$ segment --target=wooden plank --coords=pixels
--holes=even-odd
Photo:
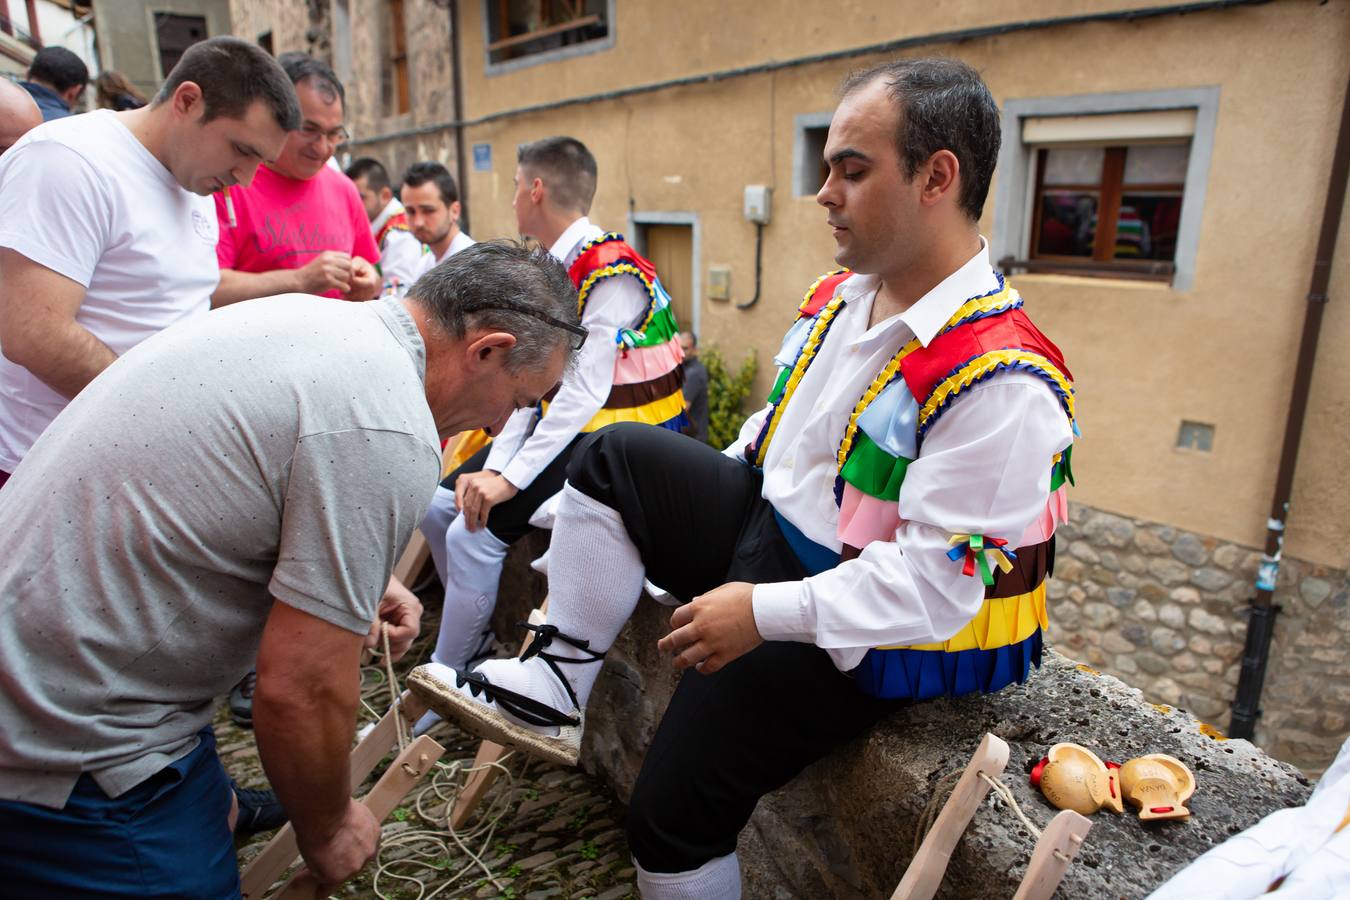
[[[397,747],[397,728],[394,717],[402,715],[409,727],[425,712],[425,705],[409,692],[404,694],[398,707],[389,710],[370,733],[353,748],[349,761],[350,783],[355,786],[363,784],[380,760]],[[242,894],[245,900],[257,900],[292,864],[299,854],[292,826],[287,822],[273,837],[264,848],[246,867],[242,875]]]
[[[989,791],[989,785],[979,777],[981,772],[993,778],[999,777],[1006,767],[1009,756],[1008,744],[992,734],[987,732],[908,868],[900,884],[892,895],[892,900],[930,900],[939,888],[953,852],[973,815]]]
[[[1091,821],[1071,810],[1062,810],[1052,820],[1038,840],[1026,872],[1013,900],[1050,900],[1073,859],[1082,847],[1084,839],[1091,827]]]
[[[412,743],[396,758],[362,802],[381,823],[387,817],[424,775],[428,773],[443,754],[444,748],[425,734]],[[299,853],[293,829],[288,823],[250,864],[243,874],[242,895],[246,900],[262,898],[271,885],[298,859]],[[320,891],[318,883],[306,872],[302,871],[286,883],[275,895],[274,900],[317,897]]]
[[[452,828],[459,829],[466,823],[500,773],[500,769],[493,764],[503,759],[510,751],[495,742],[483,740],[476,754],[473,765],[477,770],[470,775],[454,804],[450,822]],[[540,625],[545,624],[548,601],[547,596],[538,609],[531,611],[528,617],[529,624]],[[520,653],[524,653],[533,638],[533,632],[527,632],[522,642]]]
[[[430,558],[430,549],[425,537],[419,529],[415,529],[407,547],[395,566],[393,572],[394,577],[411,589]]]

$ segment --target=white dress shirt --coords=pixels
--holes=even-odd
[[[425,270],[430,254],[424,254],[422,245],[408,229],[393,228],[388,232],[380,246],[380,266],[383,294],[403,297],[415,281]],[[379,215],[371,224],[372,234],[377,235],[391,217],[404,213],[405,209],[399,200],[392,198]]]
[[[826,648],[839,670],[852,670],[870,647],[944,641],[976,615],[986,592],[980,578],[962,575],[962,563],[948,559],[949,539],[956,532],[1008,539],[1013,546],[1048,503],[1052,457],[1072,442],[1071,426],[1052,390],[1036,376],[1013,371],[964,390],[924,437],[919,458],[909,465],[898,500],[902,519],[893,542],[873,542],[857,558],[802,581],[756,585],[752,599],[756,624],[764,639],[805,641]],[[839,517],[833,490],[838,470],[836,454],[853,407],[879,371],[902,345],[916,336],[926,347],[964,301],[998,288],[984,242],[979,253],[902,313],[867,327],[880,281],[874,276],[853,276],[841,287],[846,302],[783,413],[765,458],[763,496],[810,540],[835,550],[842,545],[836,535]],[[753,415],[727,453],[738,457],[759,431],[768,408]]]
[[[498,472],[516,488],[525,489],[603,407],[611,391],[617,351],[616,336],[619,329],[632,327],[646,309],[651,298],[638,280],[627,276],[602,279],[589,293],[580,322],[590,332],[573,369],[568,371],[542,420],[533,409],[522,409],[512,415],[492,444],[484,469]],[[549,249],[551,254],[569,268],[585,243],[605,233],[583,216],[572,223]]]
[[[459,252],[477,242],[464,232],[460,230],[451,241],[443,254],[438,257],[428,248],[421,254],[421,265],[418,277]]]

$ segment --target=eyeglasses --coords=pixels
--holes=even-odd
[[[505,301],[497,301],[493,303],[481,306],[465,312],[471,313],[494,309],[508,310],[526,315],[540,320],[552,326],[566,331],[576,337],[576,343],[571,349],[575,352],[580,351],[584,345],[589,333],[586,328],[563,321],[538,310]]]
[[[298,131],[304,140],[311,143],[316,142],[321,138],[325,138],[330,144],[339,145],[344,143],[350,138],[350,134],[343,125],[326,131],[314,122],[305,122]]]

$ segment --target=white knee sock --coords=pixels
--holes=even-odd
[[[472,533],[468,530],[462,517],[456,516],[445,532],[442,547],[444,565],[440,568],[445,594],[440,630],[431,660],[461,670],[482,643],[482,636],[496,604],[498,585],[509,546],[484,528]]]
[[[549,551],[549,592],[548,623],[570,638],[587,641],[594,652],[607,651],[632,613],[643,589],[644,569],[637,549],[633,544],[618,513],[567,485],[563,493]],[[521,663],[515,660],[488,660],[477,670],[495,684],[546,703],[564,712],[570,712],[571,700],[544,660],[536,657]],[[557,665],[577,696],[579,706],[584,707],[601,667],[600,661]],[[587,655],[562,641],[554,639],[546,652],[565,658],[586,659]]]
[[[641,896],[645,900],[738,900],[741,896],[740,872],[736,853],[711,860],[697,869],[676,873],[650,873],[635,861],[637,882]]]
[[[444,585],[446,578],[445,568],[446,556],[445,542],[447,532],[450,526],[458,517],[458,510],[453,490],[438,486],[420,528],[428,543],[438,576]]]

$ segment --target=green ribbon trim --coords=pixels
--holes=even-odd
[[[678,326],[671,310],[668,306],[656,312],[645,331],[640,332],[630,329],[624,329],[620,332],[622,343],[633,348],[638,348],[654,346],[666,343],[678,333]]]
[[[782,396],[792,372],[792,367],[786,366],[781,368],[774,386],[769,396],[768,401],[771,405],[778,403]]]
[[[845,481],[864,493],[882,500],[897,502],[901,486],[911,460],[889,454],[869,437],[863,429],[858,429],[848,458],[840,474]]]
[[[1073,445],[1071,444],[1063,451],[1060,461],[1053,467],[1050,489],[1052,493],[1060,488],[1066,481],[1070,484],[1076,486],[1071,465],[1071,456]]]

